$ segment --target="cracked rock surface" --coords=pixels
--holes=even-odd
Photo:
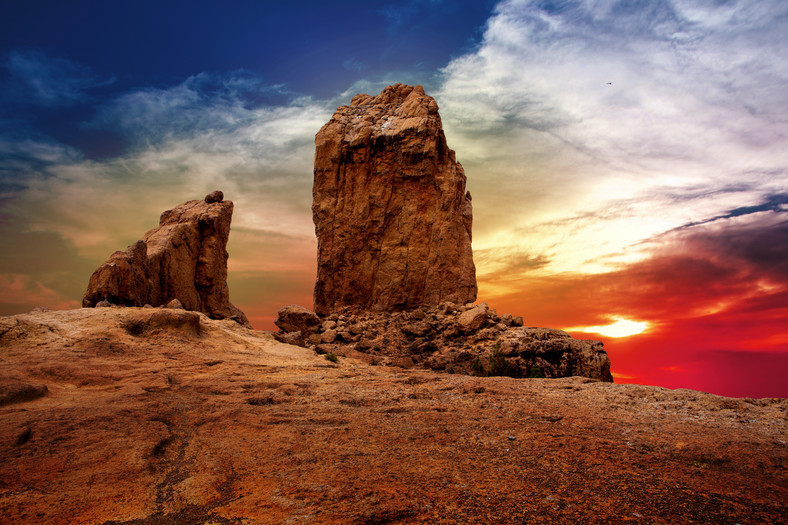
[[[0,521],[17,524],[143,524],[168,523],[264,524],[433,523],[459,524],[696,523],[785,523],[788,519],[788,400],[780,399],[734,399],[694,391],[601,382],[586,378],[522,379],[471,376],[373,365],[340,356],[335,364],[309,349],[278,343],[269,333],[250,330],[237,323],[180,310],[111,307],[34,313],[0,318],[0,392],[11,392],[23,385],[37,386],[36,395],[23,395],[0,407]]]

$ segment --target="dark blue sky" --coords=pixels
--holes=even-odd
[[[475,0],[390,2],[386,1],[355,1],[331,2],[297,1],[280,2],[262,1],[157,1],[113,2],[84,0],[63,2],[13,1],[5,4],[0,22],[0,49],[5,56],[12,51],[39,51],[49,56],[66,59],[90,68],[98,78],[115,77],[120,88],[150,85],[169,85],[201,72],[223,72],[243,68],[272,84],[286,84],[294,91],[323,96],[346,89],[352,80],[398,71],[421,70],[429,74],[478,42],[494,2]]]
[[[44,135],[78,149],[90,158],[107,158],[121,153],[128,144],[117,131],[90,123],[105,101],[132,89],[167,88],[199,73],[246,76],[261,86],[278,86],[277,90],[248,90],[243,94],[250,105],[288,102],[282,98],[303,95],[330,99],[360,79],[380,79],[400,71],[408,73],[405,80],[429,85],[436,71],[456,56],[476,47],[495,2],[474,0],[446,1],[441,0],[312,2],[235,1],[223,3],[211,1],[156,1],[114,2],[81,0],[64,2],[14,1],[5,4],[0,19],[0,119],[0,131]],[[204,82],[201,89],[211,90],[210,82]]]

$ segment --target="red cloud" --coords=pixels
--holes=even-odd
[[[516,291],[501,297],[490,297],[489,301],[502,311],[523,314],[528,324],[555,327],[606,325],[612,316],[654,323],[650,332],[624,339],[607,339],[606,344],[616,374],[628,381],[701,389],[729,395],[788,396],[788,386],[781,371],[788,369],[788,241],[788,221],[781,220],[783,213],[770,212],[757,217],[727,218],[674,231],[651,241],[654,247],[650,257],[608,273],[589,275],[580,274],[525,278],[519,281]]]

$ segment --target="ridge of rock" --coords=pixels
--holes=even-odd
[[[233,210],[233,202],[223,200],[222,192],[214,191],[203,200],[188,201],[162,213],[158,227],[147,232],[144,237],[123,251],[117,251],[92,274],[82,302],[84,308],[108,303],[125,306],[162,306],[177,301],[187,310],[200,311],[215,319],[229,318],[248,326],[249,322],[242,311],[230,303],[227,281],[227,264],[228,254],[226,250]]]
[[[355,95],[349,106],[341,106],[315,136],[316,146],[312,210],[318,244],[318,267],[314,298],[315,311],[322,315],[348,306],[373,311],[394,311],[449,301],[461,304],[475,301],[477,289],[471,245],[472,207],[464,170],[447,144],[435,99],[425,94],[422,87],[394,84],[374,97],[364,94]]]

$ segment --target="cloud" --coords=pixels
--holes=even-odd
[[[3,102],[10,102],[12,98],[15,105],[24,102],[50,108],[70,105],[87,100],[87,90],[115,83],[115,77],[100,78],[87,67],[63,58],[52,58],[38,51],[14,52],[8,54],[2,66],[10,75],[11,81],[5,85],[2,95]]]
[[[85,256],[95,258],[121,247],[112,243],[132,242],[156,224],[160,212],[190,198],[198,198],[218,187],[236,204],[234,226],[312,238],[313,234],[310,211],[314,134],[332,113],[327,105],[307,98],[292,98],[284,105],[262,105],[249,103],[253,96],[281,97],[286,95],[274,88],[256,86],[233,75],[216,78],[204,74],[167,89],[146,89],[131,91],[107,103],[91,126],[121,133],[130,145],[124,155],[100,161],[88,160],[72,149],[52,140],[0,140],[0,150],[7,152],[0,162],[0,172],[21,183],[25,190],[9,191],[3,211],[19,219],[30,229],[57,233],[72,242]]]
[[[627,3],[588,1],[545,2],[514,0],[499,3],[477,50],[451,61],[442,71],[442,85],[437,94],[449,143],[465,166],[475,205],[475,246],[479,251],[504,248],[543,255],[551,261],[543,272],[608,271],[618,262],[641,258],[639,242],[685,224],[713,219],[735,208],[759,205],[767,195],[785,194],[788,126],[788,59],[781,50],[788,5],[782,2],[735,2],[669,1]]]
[[[64,296],[26,275],[10,274],[0,274],[0,315],[11,315],[32,310],[34,308],[44,306],[55,309],[70,309],[77,308],[81,305],[77,300]]]
[[[537,270],[508,278],[495,275],[480,280],[481,289],[500,289],[499,281],[508,282],[510,289],[524,291],[509,295],[500,292],[490,297],[492,303],[501,301],[513,306],[519,303],[521,313],[538,316],[539,322],[549,325],[573,326],[605,324],[606,317],[616,316],[662,322],[700,317],[723,312],[771,312],[788,290],[788,212],[764,211],[754,215],[734,217],[661,235],[651,243],[644,243],[647,256],[638,261],[619,265],[616,270],[588,275],[580,272],[543,275]],[[492,286],[487,286],[487,279],[492,279]]]
[[[124,154],[101,160],[87,159],[80,151],[45,136],[0,132],[0,195],[3,217],[8,226],[0,234],[17,248],[0,258],[0,275],[22,277],[44,288],[58,290],[74,301],[79,300],[91,271],[117,249],[123,249],[156,225],[161,212],[189,199],[199,199],[213,189],[222,189],[235,206],[230,244],[230,270],[246,283],[270,283],[256,276],[279,272],[280,277],[293,271],[311,287],[314,276],[314,230],[310,211],[314,134],[331,117],[331,103],[298,96],[278,86],[267,86],[241,72],[224,75],[198,75],[170,88],[129,90],[103,104],[96,117],[84,126],[121,135],[126,145]],[[56,276],[38,267],[55,265],[64,271]]]

